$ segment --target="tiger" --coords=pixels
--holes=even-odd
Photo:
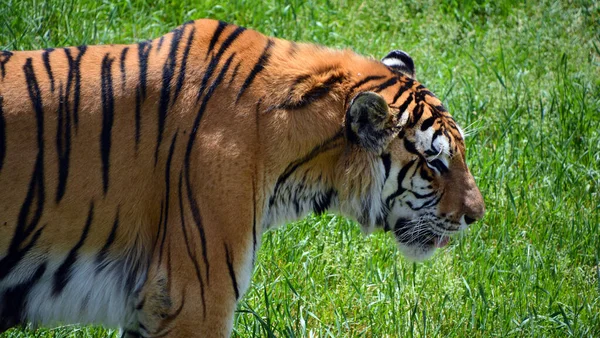
[[[408,53],[395,49],[379,60],[345,49],[337,50],[314,44],[287,41],[221,21],[202,19],[185,23],[161,37],[128,45],[103,45],[0,52],[0,332],[19,325],[96,324],[120,328],[120,337],[226,337],[232,334],[235,307],[248,288],[263,232],[312,214],[332,213],[354,220],[366,234],[378,230],[390,233],[403,255],[412,260],[424,260],[485,214],[484,200],[466,163],[464,133],[438,98],[416,79],[414,62]]]

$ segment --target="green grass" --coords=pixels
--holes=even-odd
[[[472,135],[467,139],[468,161],[487,203],[486,217],[428,262],[413,265],[399,255],[391,238],[381,233],[364,238],[355,224],[335,216],[312,217],[265,235],[250,289],[237,309],[234,336],[245,337],[375,337],[554,336],[600,337],[600,3],[593,1],[535,2],[487,1],[411,1],[403,4],[347,0],[321,2],[298,0],[171,1],[23,0],[0,0],[0,49],[27,49],[97,43],[127,43],[161,35],[186,20],[204,17],[216,18],[259,30],[268,35],[338,47],[347,47],[378,58],[399,47],[414,56],[418,78],[441,97],[457,120]],[[101,337],[116,332],[100,328],[71,326],[37,332],[12,330],[0,337]]]

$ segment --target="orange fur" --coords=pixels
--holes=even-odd
[[[134,323],[122,323],[126,335],[182,337],[229,336],[236,303],[248,285],[254,257],[277,182],[287,170],[293,180],[303,176],[308,185],[319,180],[339,193],[340,212],[352,218],[350,201],[366,197],[376,183],[370,178],[380,155],[349,142],[344,133],[347,109],[353,96],[386,79],[397,78],[397,82],[378,93],[390,104],[388,128],[400,122],[398,107],[410,94],[418,91],[419,82],[413,82],[395,104],[392,100],[400,88],[410,82],[407,76],[395,74],[381,62],[343,51],[269,38],[250,30],[239,31],[239,37],[232,39],[238,27],[200,19],[165,35],[159,50],[159,39],[138,45],[89,46],[85,49],[78,68],[73,64],[80,52],[77,48],[12,53],[0,84],[0,106],[5,124],[4,134],[6,147],[0,171],[0,269],[0,291],[3,279],[20,272],[26,281],[37,267],[47,263],[44,275],[35,281],[57,286],[52,258],[60,264],[74,247],[77,261],[66,271],[72,273],[81,259],[94,259],[108,242],[106,261],[140,260],[142,285],[131,292]],[[464,161],[464,143],[447,115],[442,122],[455,144],[449,176],[436,177],[434,185],[447,192],[441,202],[444,213],[481,218],[484,204]],[[388,150],[400,166],[418,157],[406,151],[402,138],[388,139]],[[30,318],[11,314],[9,307],[0,308],[0,331]],[[76,79],[75,68],[80,69],[80,101],[75,115]],[[146,75],[139,56],[148,51]],[[306,161],[299,161],[324,144],[328,145]],[[93,214],[87,234],[82,233],[93,205]],[[67,166],[63,197],[59,195],[59,186]],[[425,96],[431,106],[442,105],[434,96]],[[24,254],[16,262],[10,260],[11,251]],[[369,76],[382,79],[355,86]],[[109,239],[118,214],[118,224],[112,243]],[[404,137],[414,139],[416,134],[405,128]],[[427,108],[419,122],[433,115]],[[67,273],[65,291],[72,290]]]

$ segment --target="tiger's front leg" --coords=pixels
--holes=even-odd
[[[246,290],[250,281],[256,247],[256,236],[252,221],[242,222],[244,213],[213,216],[208,212],[203,213],[200,220],[185,205],[185,197],[180,200],[178,196],[176,205],[170,210],[175,210],[174,215],[157,229],[153,254],[148,271],[148,277],[137,298],[135,309],[137,322],[122,329],[123,337],[230,337],[237,302]],[[210,209],[210,203],[205,203],[206,207]]]

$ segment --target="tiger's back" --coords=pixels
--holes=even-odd
[[[266,37],[256,32],[210,19],[186,23],[163,37],[130,45],[85,46],[26,52],[2,52],[0,61],[0,332],[20,323],[101,323],[122,328],[125,337],[170,336],[225,336],[230,333],[235,305],[248,287],[262,231],[313,212],[331,210],[356,219],[367,232],[379,228],[394,233],[398,242],[424,257],[443,244],[444,237],[483,215],[483,201],[465,164],[461,132],[437,98],[414,79],[414,65],[408,56],[391,53],[383,63],[351,53]],[[436,215],[436,226],[423,233],[430,237],[405,239],[409,220]],[[412,180],[408,190],[403,180]]]

